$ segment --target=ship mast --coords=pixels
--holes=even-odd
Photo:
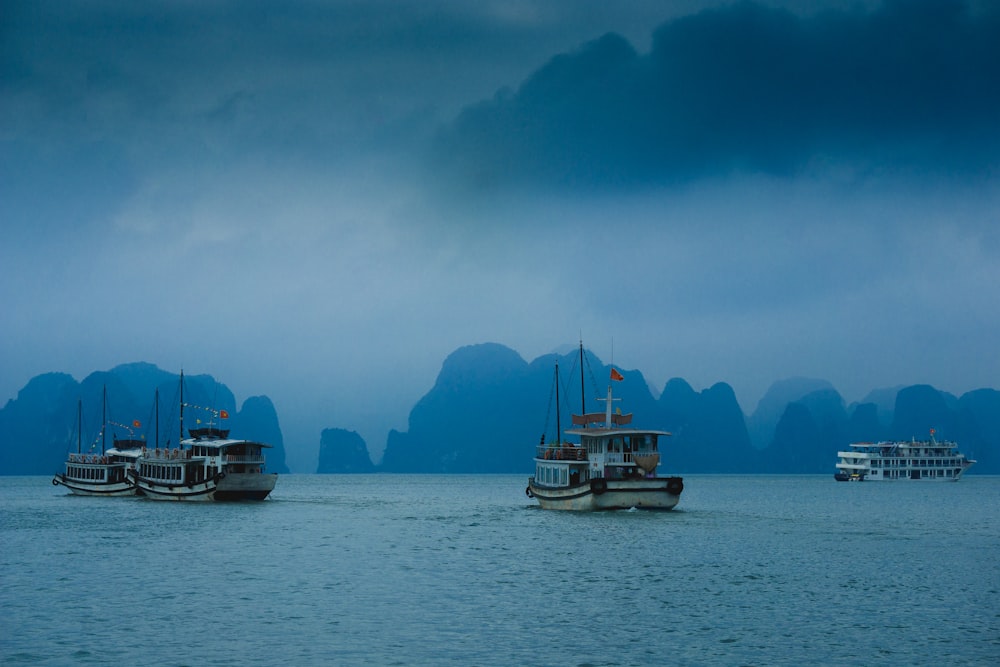
[[[183,370],[180,371],[180,386],[179,390],[180,394],[180,406],[179,410],[180,420],[180,429],[178,447],[181,448],[181,444],[184,438],[184,424],[183,426],[184,418],[183,379]]]
[[[82,446],[82,399],[78,399],[78,449],[77,453],[80,454]]]
[[[559,384],[559,366],[557,361],[555,367],[555,381],[556,385],[555,390],[555,397],[557,409],[557,445],[562,446],[562,434],[561,430],[560,407]]]
[[[106,432],[107,428],[106,409],[106,384],[103,389],[102,410],[102,427],[101,431],[102,435],[102,456],[105,452]]]
[[[159,393],[157,388],[154,393],[155,411],[155,447],[159,449]]]

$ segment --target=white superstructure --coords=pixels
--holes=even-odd
[[[958,451],[956,442],[935,440],[933,430],[928,441],[886,441],[874,443],[867,442],[851,443],[849,451],[839,451],[835,477],[839,481],[869,481],[900,480],[931,481],[957,481],[967,469],[976,462]]]

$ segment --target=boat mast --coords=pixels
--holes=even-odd
[[[605,427],[611,427],[612,423],[612,386],[611,381],[609,381],[608,388],[608,392],[606,401],[605,422]]]
[[[80,454],[82,450],[82,399],[78,399],[78,449],[77,453]]]
[[[154,393],[155,413],[155,447],[159,449],[159,393],[157,388]]]
[[[107,421],[106,418],[106,384],[103,389],[102,410],[102,456],[105,452],[106,432]]]
[[[557,445],[561,446],[562,442],[561,430],[560,409],[559,384],[559,366],[557,361],[555,367],[555,380],[556,386],[555,393],[557,408]]]
[[[581,415],[586,415],[585,400],[584,370],[584,354],[582,341],[582,337],[579,345],[580,367],[581,393]]]
[[[178,445],[179,449],[181,447],[181,443],[184,438],[184,428],[183,424],[184,418],[184,410],[183,387],[183,370],[180,371],[180,386],[179,390],[180,394],[180,406],[179,410],[180,420],[180,429]]]

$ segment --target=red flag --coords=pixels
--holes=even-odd
[[[223,419],[228,419],[229,417],[229,413],[225,410],[221,410],[219,414],[219,416]]]
[[[616,381],[620,381],[624,380],[624,376],[613,367],[612,366],[610,376],[612,380]]]
[[[134,420],[133,423],[133,427],[136,428],[140,428],[141,426],[141,424],[139,420]]]

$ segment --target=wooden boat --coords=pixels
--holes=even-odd
[[[572,421],[575,428],[567,430],[564,435],[577,440],[573,443],[561,437],[555,444],[546,444],[543,437],[536,451],[534,476],[530,477],[525,493],[544,509],[573,510],[645,509],[652,510],[670,510],[677,505],[684,487],[682,477],[657,475],[660,459],[660,442],[671,434],[665,431],[633,428],[631,414],[612,414],[612,384],[624,377],[612,366],[604,412],[573,415]],[[558,363],[555,370],[556,402],[558,406]],[[583,348],[580,344],[581,374],[583,365]],[[557,433],[562,431],[557,415]]]
[[[181,438],[177,448],[146,448],[141,451],[131,475],[140,493],[150,499],[184,501],[239,500],[263,500],[272,492],[277,480],[277,473],[265,473],[266,462],[263,450],[272,446],[259,442],[229,438],[229,429],[215,427],[215,419],[228,420],[227,411],[204,408],[212,413],[212,422],[206,427],[190,429],[188,438],[183,438],[184,428],[183,372],[181,376],[180,425]]]
[[[135,483],[129,473],[133,468],[144,444],[143,440],[134,438],[131,429],[124,427],[129,430],[129,438],[123,439],[114,438],[114,447],[106,448],[106,438],[109,425],[120,426],[107,421],[107,392],[105,387],[102,402],[102,425],[100,435],[101,451],[82,452],[82,401],[78,401],[77,422],[77,451],[68,454],[64,471],[55,475],[52,480],[53,485],[66,487],[72,494],[88,496],[133,496],[137,493]],[[137,428],[141,425],[136,420],[132,425]],[[95,442],[91,449],[97,448]]]

